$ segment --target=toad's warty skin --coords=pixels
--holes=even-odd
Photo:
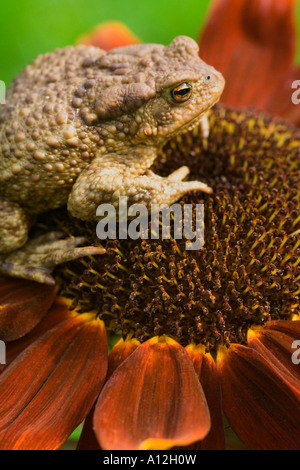
[[[208,134],[206,113],[219,99],[224,87],[224,80],[221,74],[201,60],[196,42],[185,36],[175,37],[169,46],[154,44],[141,44],[119,48],[106,52],[98,48],[83,46],[69,47],[39,56],[18,75],[7,92],[6,105],[0,105],[0,274],[26,278],[49,284],[54,282],[50,272],[56,264],[90,254],[101,254],[104,250],[98,247],[77,247],[84,239],[59,240],[61,234],[52,233],[28,242],[28,232],[37,214],[66,205],[71,215],[84,220],[96,220],[96,208],[103,202],[117,205],[120,196],[128,196],[128,203],[142,203],[148,206],[155,203],[171,204],[191,190],[211,192],[208,186],[198,181],[182,181],[190,171],[184,166],[164,179],[149,170],[159,151],[170,138],[201,123],[205,138]]]

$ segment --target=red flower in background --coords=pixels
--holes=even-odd
[[[294,16],[296,0],[217,0],[214,4],[210,18],[202,35],[201,42],[201,53],[204,60],[211,61],[217,69],[221,70],[227,80],[227,86],[222,97],[222,102],[227,105],[236,107],[249,106],[264,110],[271,114],[284,117],[300,127],[300,106],[295,106],[291,100],[293,81],[300,78],[300,67],[293,64],[296,48],[296,30]]]
[[[186,446],[196,449],[221,449],[225,447],[222,408],[236,433],[250,449],[300,448],[300,368],[291,362],[293,341],[300,339],[299,305],[300,257],[299,142],[292,129],[261,118],[253,132],[253,114],[227,111],[222,108],[216,114],[212,137],[220,142],[217,150],[229,155],[238,172],[235,191],[221,181],[211,200],[207,200],[209,216],[213,230],[205,248],[207,258],[214,253],[208,267],[204,261],[199,271],[190,256],[176,254],[179,268],[172,266],[171,272],[183,289],[173,296],[169,283],[164,283],[170,264],[163,265],[167,251],[160,256],[151,245],[141,254],[129,246],[125,258],[116,248],[113,261],[82,261],[82,268],[94,276],[92,286],[84,277],[71,288],[86,295],[95,295],[95,311],[84,313],[68,310],[69,302],[56,297],[53,288],[25,281],[2,280],[0,286],[0,337],[7,342],[8,364],[0,375],[0,449],[54,449],[60,446],[76,426],[86,418],[78,449],[157,449]],[[251,106],[288,119],[300,126],[300,108],[291,103],[291,84],[300,68],[291,66],[295,51],[294,0],[216,0],[201,38],[201,57],[223,72],[227,82],[223,98],[224,104],[240,108]],[[193,296],[199,279],[204,303],[211,305],[215,324],[210,326],[202,344],[180,344],[180,317],[189,313],[174,310],[174,337],[164,331],[143,342],[130,336],[116,344],[108,357],[106,331],[116,319],[112,315],[100,320],[97,315],[98,302],[97,291],[115,281],[104,302],[126,290],[126,282],[131,282],[130,262],[134,258],[137,285],[141,278],[152,281],[133,301],[145,301],[145,312],[150,312],[154,294],[162,285],[165,289],[159,302],[172,308],[180,304],[182,295],[192,312],[196,301]],[[125,27],[115,23],[102,26],[82,41],[108,49],[138,41]],[[243,314],[247,320],[246,339],[241,333],[241,342],[230,341],[230,323],[224,335],[224,323],[241,319]],[[183,154],[202,146],[195,134],[181,140]],[[229,278],[230,290],[219,292],[217,284],[222,282],[222,275]],[[261,312],[262,324],[256,325],[256,313],[264,296],[268,299]],[[122,310],[123,305],[113,304],[116,312],[120,311],[120,325],[130,322]],[[246,148],[235,151],[241,141],[233,141],[238,127]],[[229,236],[215,223],[223,218],[229,230]],[[283,318],[266,308],[268,303],[275,309],[283,307]],[[266,218],[260,234],[257,223],[261,213]],[[208,283],[210,290],[204,285],[202,273],[206,268]],[[206,326],[202,316],[198,321],[199,331]],[[135,286],[129,296],[130,301],[139,289]],[[271,145],[260,148],[264,137]],[[289,224],[284,236],[277,227],[284,227]],[[218,333],[223,333],[224,345],[220,345]],[[226,310],[233,310],[232,317],[223,315]],[[105,262],[105,277],[99,274]],[[285,161],[279,147],[284,145]],[[72,278],[73,272],[66,270],[65,275]],[[176,152],[180,154],[180,146],[174,143]],[[212,144],[211,157],[217,153]],[[213,341],[216,347],[207,352]],[[116,276],[117,262],[121,267]],[[158,270],[153,277],[153,265]],[[153,298],[147,298],[148,288]],[[217,350],[217,362],[212,358]],[[240,119],[235,128],[234,118]],[[222,308],[212,307],[219,302]],[[253,296],[247,304],[249,292]],[[283,211],[282,219],[276,219]],[[219,266],[219,254],[223,264]]]

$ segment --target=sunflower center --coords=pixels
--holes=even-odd
[[[111,240],[106,243],[107,255],[79,260],[57,269],[55,274],[62,284],[61,293],[73,299],[74,305],[83,312],[93,311],[103,320],[108,328],[125,336],[130,334],[143,341],[154,335],[168,334],[183,345],[193,342],[203,344],[209,350],[214,350],[218,343],[245,342],[248,328],[252,325],[263,325],[271,319],[288,319],[293,314],[300,313],[299,299],[300,289],[300,170],[299,139],[292,128],[282,122],[249,112],[233,111],[220,106],[212,111],[210,117],[211,132],[208,142],[203,142],[198,128],[171,141],[158,159],[153,170],[164,177],[184,164],[191,169],[190,179],[199,179],[213,188],[213,194],[189,193],[182,202],[192,204],[204,203],[205,217],[205,244],[200,250],[186,251],[186,239],[178,240]],[[91,242],[99,243],[95,231],[95,224],[78,222],[70,218],[63,212],[55,212],[50,224],[73,235],[88,234]]]

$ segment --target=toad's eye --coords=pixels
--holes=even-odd
[[[191,97],[192,93],[192,86],[191,84],[187,82],[183,82],[178,85],[171,90],[170,94],[171,98],[174,103],[182,103],[186,101]]]

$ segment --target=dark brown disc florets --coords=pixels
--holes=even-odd
[[[253,324],[263,325],[270,319],[287,319],[300,311],[300,140],[293,129],[281,122],[248,112],[228,110],[220,106],[211,113],[210,120],[211,134],[206,144],[197,129],[171,141],[157,160],[154,171],[162,175],[167,175],[182,165],[188,165],[191,170],[190,178],[206,182],[215,192],[211,195],[191,192],[182,202],[192,204],[205,203],[205,245],[201,250],[187,251],[185,247],[186,240],[112,240],[105,243],[107,254],[89,260],[83,259],[57,269],[56,275],[62,282],[62,293],[72,298],[81,311],[94,311],[105,323],[107,327],[126,336],[132,334],[142,341],[154,335],[168,334],[184,345],[192,342],[201,343],[212,351],[219,342],[245,342],[247,330]],[[62,213],[56,213],[51,223],[72,234],[87,234],[97,243],[95,224],[77,222]]]

